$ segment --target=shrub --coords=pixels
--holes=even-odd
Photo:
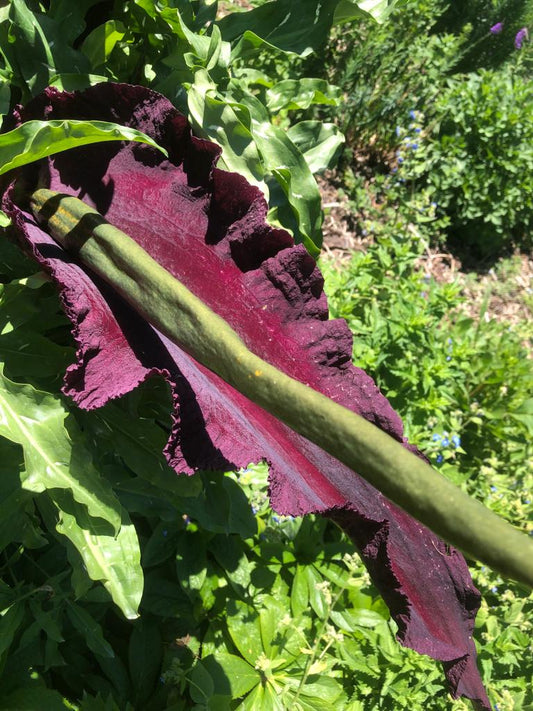
[[[406,137],[400,155],[402,176],[428,187],[430,194],[450,218],[452,243],[466,244],[476,258],[491,257],[512,243],[524,246],[528,243],[528,233],[533,224],[533,86],[516,73],[487,70],[458,79],[449,80],[447,87],[428,110],[425,123],[421,128],[421,139],[414,144]]]

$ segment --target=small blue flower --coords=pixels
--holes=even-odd
[[[497,487],[493,485],[490,488],[490,489],[492,492],[496,492],[497,491]]]
[[[447,355],[449,356],[446,356],[446,360],[447,362],[451,361],[451,356]]]
[[[437,463],[441,463],[443,460],[443,455],[439,454],[438,456],[437,454],[436,461]]]
[[[255,515],[257,514],[259,509],[256,506],[252,505],[251,508],[253,515]]]
[[[162,531],[162,533],[163,537],[167,537],[168,533],[168,529],[167,531],[166,529]]]
[[[443,438],[442,437],[440,434],[436,433],[434,433],[432,437],[432,440],[435,441],[439,441]]]
[[[414,132],[418,134],[421,133],[421,128],[419,127],[416,127],[414,130],[416,131]]]
[[[404,162],[404,158],[400,156],[397,160],[398,160],[398,164],[399,162],[400,164]]]
[[[396,126],[395,130],[396,136],[400,136],[402,130],[401,127],[397,126]]]
[[[411,149],[413,150],[417,150],[418,148],[418,143],[412,143],[410,146]]]
[[[496,593],[498,592],[498,588],[497,586],[493,586],[491,589],[491,592]]]
[[[410,118],[414,120],[416,119],[417,115],[415,110],[410,110],[409,113]]]
[[[438,204],[435,202],[431,202],[431,207],[436,208],[438,207]]]
[[[446,437],[444,438],[443,438],[441,443],[443,447],[448,447],[450,444],[450,440]]]
[[[460,446],[461,442],[461,437],[455,434],[454,434],[451,439],[453,444],[456,448]]]

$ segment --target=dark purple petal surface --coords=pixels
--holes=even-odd
[[[320,271],[302,246],[295,246],[289,234],[265,224],[267,206],[261,192],[238,175],[215,168],[219,147],[192,136],[186,121],[164,97],[144,88],[125,85],[102,84],[80,93],[63,93],[51,88],[18,113],[17,120],[70,118],[108,120],[134,127],[150,135],[170,152],[168,161],[150,147],[137,144],[106,144],[68,151],[20,174],[6,193],[2,207],[13,218],[17,237],[56,281],[78,345],[77,360],[66,372],[64,390],[82,408],[93,409],[127,392],[154,373],[164,374],[173,389],[174,425],[164,454],[177,472],[193,473],[204,468],[233,469],[264,458],[270,465],[271,506],[282,514],[324,513],[341,525],[350,534],[398,625],[400,642],[443,662],[452,693],[472,698],[479,709],[491,709],[476,666],[472,632],[479,599],[462,555],[387,500],[381,493],[333,458],[259,408],[156,331],[100,281],[76,264],[35,222],[21,195],[21,183],[28,189],[38,185],[80,197],[135,240],[209,306],[231,324],[253,352],[298,379],[373,422],[400,441],[404,441],[401,421],[369,376],[351,364],[351,335],[345,321],[329,319]]]

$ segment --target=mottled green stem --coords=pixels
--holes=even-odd
[[[31,205],[37,219],[47,221],[50,233],[65,249],[78,255],[79,260],[108,282],[144,318],[199,362],[217,374],[236,389],[297,432],[316,444],[365,478],[392,501],[448,542],[504,575],[533,587],[533,540],[466,494],[379,428],[320,393],[285,374],[252,353],[231,327],[154,260],[130,237],[105,221],[101,215],[78,199],[41,189],[32,194]]]

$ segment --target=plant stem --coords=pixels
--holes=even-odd
[[[368,421],[317,391],[292,378],[252,353],[230,326],[161,266],[130,237],[105,221],[100,214],[76,198],[40,188],[31,197],[32,210],[39,221],[48,223],[48,229],[55,240],[110,284],[146,320],[200,363],[211,370],[241,393],[304,437],[313,442],[363,477],[395,503],[446,541],[505,575],[533,588],[533,540],[462,491],[424,461],[407,450],[402,444]],[[347,480],[336,485],[342,495],[350,502],[355,481]]]

